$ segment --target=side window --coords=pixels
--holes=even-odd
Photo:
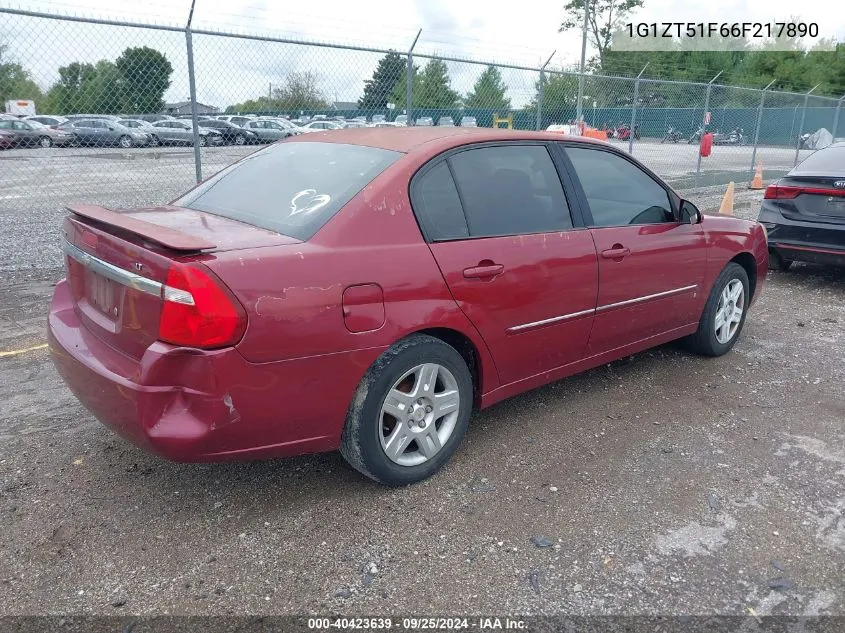
[[[467,238],[469,233],[458,193],[446,161],[442,161],[413,181],[412,204],[424,227],[429,238],[434,241]]]
[[[485,237],[539,233],[571,229],[573,225],[560,179],[546,147],[539,145],[508,145],[506,146],[477,148],[459,152],[448,159],[452,167],[471,236]]]
[[[21,130],[26,130],[31,129],[27,125],[19,121],[13,121],[13,125],[14,129]]]
[[[10,120],[0,120],[0,129],[12,129],[12,123],[14,123]]]
[[[602,227],[651,224],[674,222],[671,204],[667,191],[637,166],[621,157],[609,152],[591,149],[566,147],[566,152],[573,165],[590,207],[594,226]]]

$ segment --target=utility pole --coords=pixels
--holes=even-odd
[[[578,94],[576,108],[576,122],[580,123],[582,115],[582,104],[584,89],[584,80],[586,55],[589,9],[589,0],[583,0],[584,4],[584,17],[582,33],[582,42]]]

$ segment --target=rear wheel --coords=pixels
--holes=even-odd
[[[784,272],[788,271],[791,267],[794,261],[786,258],[776,250],[769,250],[769,269]]]
[[[243,135],[238,134],[234,139],[235,144],[238,145],[244,145],[246,142],[246,137]]]
[[[53,143],[51,138],[47,136],[43,136],[39,139],[39,143],[40,147],[44,148],[48,148],[52,147]]]
[[[149,145],[153,147],[157,147],[161,145],[161,142],[159,138],[155,135],[151,135],[149,141]]]
[[[207,146],[208,142],[208,140],[206,136],[203,135],[199,137],[199,144],[202,148],[203,147]]]
[[[691,351],[708,356],[720,356],[728,352],[734,345],[739,336],[745,321],[749,299],[749,281],[745,268],[732,261],[723,270],[715,282],[700,319],[698,330],[685,341],[686,345]]]
[[[382,354],[370,368],[360,384],[351,404],[341,439],[340,452],[355,469],[378,482],[393,486],[407,485],[430,477],[446,463],[455,451],[467,428],[473,402],[472,379],[464,359],[454,348],[439,339],[425,335],[414,335],[397,343]]]

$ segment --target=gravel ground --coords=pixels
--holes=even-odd
[[[430,481],[405,489],[385,489],[356,474],[335,454],[245,464],[179,465],[146,455],[97,424],[62,385],[43,348],[0,358],[0,615],[53,614],[402,614],[620,614],[845,615],[845,327],[845,271],[797,264],[790,273],[773,273],[733,352],[719,359],[701,359],[666,345],[509,400],[474,416],[467,437],[452,462]],[[24,207],[0,200],[6,231],[0,255],[0,352],[42,345],[49,295],[62,273],[54,249],[60,209],[26,200]],[[737,215],[753,215],[760,193],[737,189]],[[717,207],[723,188],[692,192],[703,208]],[[108,177],[130,179],[126,170]]]

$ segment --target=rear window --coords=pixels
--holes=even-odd
[[[330,218],[378,175],[403,155],[398,152],[356,145],[313,142],[288,142],[269,146],[223,170],[173,203],[177,206],[202,211],[240,221],[302,240],[310,239]]]
[[[840,176],[845,176],[845,145],[836,145],[815,152],[802,161],[798,166],[793,169],[790,175]]]

